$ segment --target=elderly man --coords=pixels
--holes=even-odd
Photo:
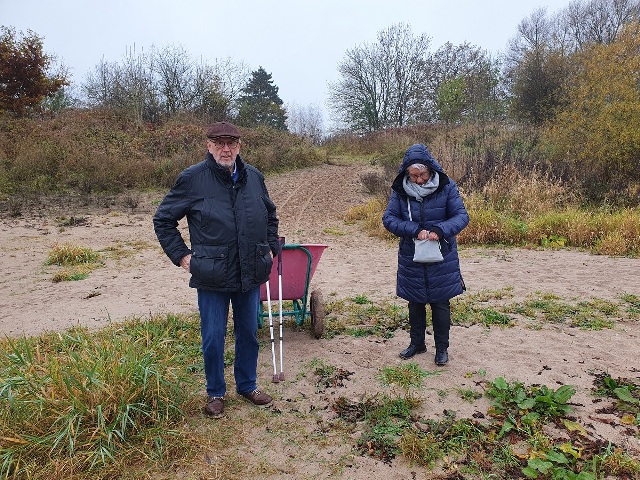
[[[235,343],[234,377],[236,392],[257,406],[266,406],[272,402],[272,398],[258,389],[256,384],[259,347],[257,337],[260,285],[268,279],[273,260],[279,249],[277,209],[269,196],[262,173],[244,161],[239,154],[241,133],[236,126],[226,122],[217,122],[207,128],[207,154],[205,160],[184,170],[158,208],[153,220],[155,232],[164,251],[173,263],[191,274],[189,285],[196,289],[201,322],[202,344],[208,399],[203,410],[205,415],[216,418],[223,416],[226,387],[224,375],[224,351],[229,305],[232,305]],[[191,247],[187,246],[178,229],[178,221],[187,218]]]

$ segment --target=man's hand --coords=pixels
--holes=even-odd
[[[187,254],[187,255],[183,257],[180,261],[180,265],[186,272],[190,273],[190,266],[191,254]]]

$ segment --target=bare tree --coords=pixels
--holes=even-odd
[[[89,105],[99,105],[108,106],[112,102],[113,92],[113,84],[116,73],[117,65],[107,62],[103,59],[95,66],[93,71],[88,73],[83,84],[83,91]]]
[[[398,24],[378,33],[378,42],[374,44],[364,44],[347,51],[344,59],[337,67],[342,78],[337,82],[329,85],[329,105],[336,119],[347,126],[350,130],[365,132],[387,127],[400,126],[414,122],[419,112],[421,91],[426,79],[426,68],[430,38],[425,35],[414,37],[409,26],[404,24]]]
[[[525,121],[535,124],[540,124],[552,117],[554,110],[559,104],[567,69],[567,59],[562,48],[558,47],[557,24],[547,16],[546,9],[541,8],[536,10],[518,25],[518,33],[509,43],[504,62],[504,80],[510,93],[512,117],[520,121]]]
[[[234,117],[237,113],[237,104],[243,89],[246,85],[251,75],[251,69],[242,62],[236,62],[228,56],[226,59],[217,59],[212,67],[211,72],[218,77],[220,84],[221,94],[228,100],[230,109],[235,109],[227,112]]]
[[[196,67],[193,81],[195,90],[199,93],[191,107],[194,112],[199,114],[207,119],[216,120],[225,120],[229,118],[230,112],[231,99],[224,93],[225,87],[219,73],[211,66],[205,64],[201,64]]]
[[[151,68],[157,79],[157,88],[164,101],[164,110],[169,114],[174,114],[183,111],[191,110],[199,93],[196,84],[196,67],[182,47],[168,46],[161,51],[154,49],[151,56],[152,60]]]
[[[574,49],[579,50],[586,44],[593,43],[610,44],[617,38],[624,25],[640,15],[640,2],[636,0],[592,0],[588,2],[577,0],[569,5],[561,16],[563,25],[568,32]]]
[[[135,55],[130,51],[125,56],[121,64],[107,62],[103,59],[85,79],[82,88],[88,104],[92,106],[101,106],[130,112],[137,120],[151,120],[158,116],[158,100],[154,86],[154,79],[146,58],[141,55]]]
[[[315,105],[308,105],[304,108],[294,103],[286,106],[288,116],[287,121],[287,126],[289,131],[296,134],[310,139],[315,144],[320,144],[323,138],[323,118],[322,113],[319,107]]]
[[[83,85],[83,90],[90,106],[102,106],[126,110],[134,114],[136,118],[147,121],[156,122],[162,118],[185,112],[200,114],[207,120],[223,120],[229,118],[233,98],[247,79],[241,79],[241,68],[228,61],[211,66],[203,62],[199,63],[190,58],[182,47],[168,46],[161,50],[152,47],[150,54],[143,52],[137,55],[130,50],[120,63],[109,63],[103,60],[87,77]]]

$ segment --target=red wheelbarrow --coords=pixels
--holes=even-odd
[[[278,285],[281,279],[282,288],[282,300],[291,301],[293,305],[293,310],[282,311],[282,316],[293,316],[297,325],[302,326],[306,318],[310,317],[313,335],[318,339],[322,336],[324,329],[324,307],[321,291],[317,288],[309,294],[309,285],[321,256],[327,245],[319,244],[282,244],[281,257],[279,261],[274,260],[269,280],[270,285]],[[264,320],[270,314],[264,312],[263,302],[270,300],[277,301],[280,293],[271,286],[270,292],[272,299],[268,298],[265,283],[261,287],[258,321],[259,328],[263,326]],[[278,264],[281,268],[281,278],[279,279]],[[309,297],[309,309],[307,309],[307,301]]]

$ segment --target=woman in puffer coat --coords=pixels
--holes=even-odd
[[[407,149],[397,176],[393,181],[391,196],[382,218],[385,228],[399,238],[397,281],[397,295],[408,301],[410,332],[410,345],[399,354],[405,360],[417,354],[426,352],[425,334],[426,328],[426,305],[430,304],[435,344],[435,363],[440,366],[448,364],[449,333],[451,320],[450,299],[462,293],[465,289],[460,269],[456,237],[469,223],[469,217],[455,182],[445,174],[442,168],[424,145],[416,143]],[[441,262],[428,264],[414,262],[414,239],[429,239],[439,241],[443,258]]]

